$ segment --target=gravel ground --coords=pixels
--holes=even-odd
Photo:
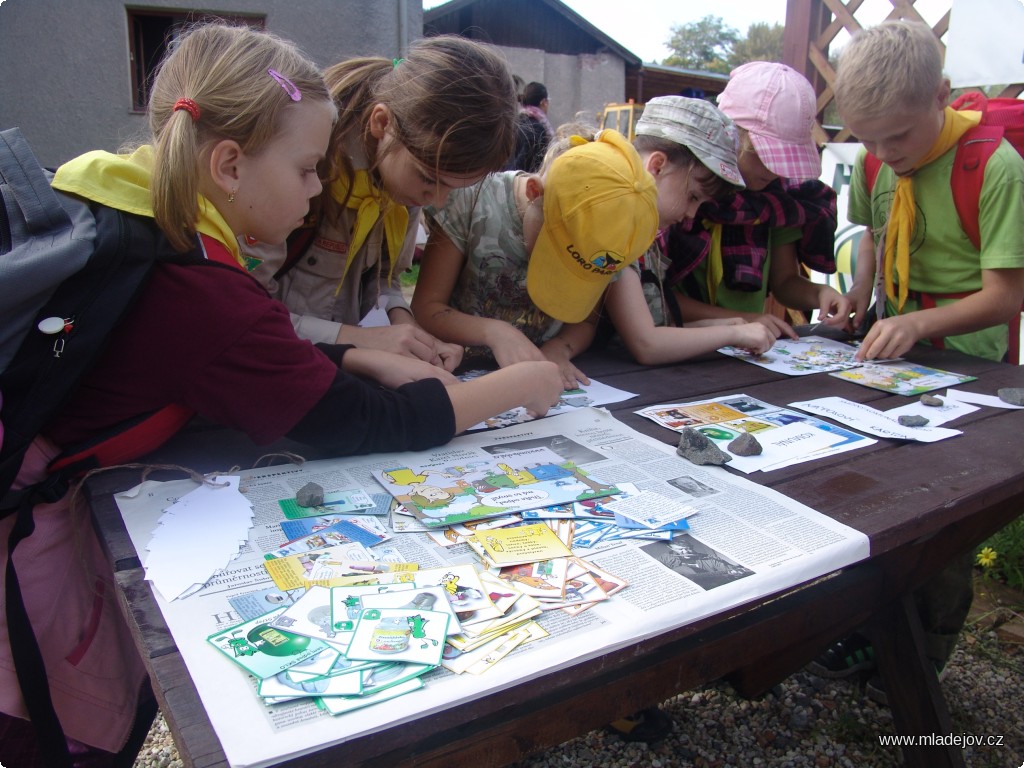
[[[676,696],[661,706],[673,719],[673,733],[656,744],[628,743],[604,731],[594,731],[518,764],[516,768],[743,768],[758,766],[830,768],[885,768],[902,765],[900,748],[879,745],[879,736],[894,734],[891,712],[865,697],[859,682],[826,680],[803,670],[790,677],[759,701],[739,698],[726,683],[717,683]],[[1018,768],[1024,761],[1024,653],[1019,645],[1000,644],[994,631],[965,631],[941,685],[951,709],[955,733],[976,737],[1002,737],[1002,746],[970,746],[963,751],[968,768]],[[163,719],[159,717],[134,768],[177,768],[182,765]]]

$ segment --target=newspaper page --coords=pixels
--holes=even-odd
[[[169,601],[154,593],[231,765],[259,767],[302,755],[372,732],[392,728],[421,716],[489,695],[499,695],[502,689],[587,660],[748,601],[800,584],[868,557],[868,537],[781,494],[717,467],[699,467],[676,455],[674,448],[628,428],[603,409],[590,408],[490,432],[463,435],[443,446],[424,452],[354,457],[242,471],[240,489],[254,506],[254,524],[242,552],[228,567],[190,597]],[[263,554],[282,546],[280,499],[293,498],[300,487],[312,480],[327,489],[362,488],[373,497],[381,493],[373,474],[388,466],[413,466],[446,462],[456,466],[534,447],[546,447],[605,482],[631,484],[651,496],[696,508],[687,519],[690,529],[669,540],[625,539],[572,551],[629,585],[576,616],[559,610],[544,611],[536,620],[548,636],[518,646],[483,674],[454,674],[441,666],[422,677],[423,687],[377,705],[333,715],[316,707],[310,698],[268,705],[256,695],[257,681],[205,640],[210,635],[243,622],[237,607],[252,599],[268,612],[290,599],[276,590],[263,565]],[[149,481],[116,498],[136,550],[145,562],[148,543],[164,509],[197,486],[188,480],[160,483]],[[396,533],[381,545],[422,569],[463,567],[479,562],[469,545],[442,547],[425,532]]]

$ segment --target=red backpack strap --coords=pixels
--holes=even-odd
[[[872,192],[879,172],[881,168],[882,163],[878,157],[870,153],[866,153],[864,160],[864,170],[867,189],[870,195]]]
[[[952,196],[962,228],[976,249],[980,250],[981,244],[979,218],[980,197],[984,176],[984,169],[988,160],[998,147],[1004,137],[1004,127],[997,125],[981,124],[967,131],[958,142],[951,179]]]

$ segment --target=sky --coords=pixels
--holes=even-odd
[[[785,24],[786,0],[720,0],[716,3],[709,3],[704,0],[561,0],[564,4],[645,62],[659,62],[672,53],[663,43],[670,38],[672,27],[694,22],[708,15],[717,16],[745,37],[751,23]],[[856,14],[862,25],[870,25],[882,21],[893,6],[888,0],[866,0]],[[915,7],[928,22],[934,24],[951,5],[951,0],[918,0]],[[423,0],[424,10],[443,4],[444,0]]]

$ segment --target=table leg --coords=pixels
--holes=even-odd
[[[924,654],[924,635],[912,595],[906,595],[903,599],[887,604],[875,615],[866,628],[876,651],[876,661],[885,686],[897,733],[903,736],[930,739],[949,738],[953,731],[952,721],[934,667]],[[905,765],[911,768],[961,768],[965,765],[961,747],[950,744],[902,745]]]

